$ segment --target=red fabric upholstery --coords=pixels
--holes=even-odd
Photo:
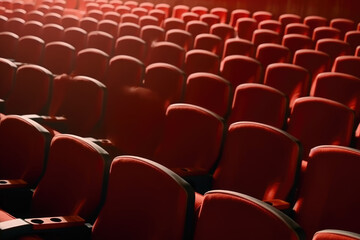
[[[221,76],[227,80],[231,83],[234,89],[239,85],[245,83],[259,83],[261,76],[261,70],[262,70],[260,62],[252,58],[247,56],[232,55],[227,57],[226,57],[221,61],[220,70]]]
[[[310,28],[309,36],[312,36],[313,32],[314,29],[318,27],[325,26],[327,25],[327,19],[323,17],[314,15],[310,15],[305,17],[303,23],[309,26]]]
[[[307,96],[309,92],[310,85],[309,72],[304,68],[296,65],[285,63],[275,63],[269,65],[266,70],[264,80],[264,84],[275,88],[281,91],[287,96],[289,100],[289,105],[291,109],[295,100],[300,97]]]
[[[334,73],[326,72],[318,75],[313,84],[310,94],[311,96],[327,98],[344,104],[355,111],[356,118],[359,120],[360,118],[360,79],[351,75],[342,73]]]
[[[220,19],[219,16],[218,16],[214,14],[208,13],[204,13],[199,16],[199,20],[204,22],[208,24],[211,27],[216,24],[220,23]]]
[[[134,23],[128,22],[127,23],[123,23],[119,25],[118,33],[118,37],[129,36],[141,37],[140,36],[140,31],[141,29],[139,25]]]
[[[344,39],[344,41],[350,44],[351,50],[351,54],[354,54],[358,45],[360,45],[360,31],[354,30],[352,31],[350,31],[346,32]]]
[[[310,27],[308,25],[301,23],[290,23],[292,24],[288,24],[285,28],[284,36],[286,36],[288,34],[299,34],[304,35],[310,37]]]
[[[216,169],[213,178],[213,184],[212,189],[222,189],[240,192],[254,197],[263,200],[281,199],[287,201],[295,187],[297,173],[300,167],[301,151],[301,147],[298,141],[288,134],[276,128],[259,123],[251,122],[238,122],[230,125],[222,156]]]
[[[353,30],[355,30],[355,24],[353,20],[344,18],[335,18],[331,20],[329,26],[337,29],[340,30],[340,39],[343,39],[346,32]]]
[[[22,32],[22,36],[32,35],[37,37],[42,38],[42,36],[43,24],[41,22],[37,21],[27,21],[24,25],[23,31]]]
[[[93,31],[96,31],[97,29],[97,22],[98,22],[95,18],[89,17],[85,17],[81,19],[80,20],[80,28],[84,29],[87,33],[89,33]]]
[[[257,29],[258,24],[256,20],[252,18],[248,17],[240,17],[236,22],[235,28],[237,31],[239,39],[240,38],[242,38],[251,41],[253,36],[253,32]]]
[[[285,34],[282,41],[282,45],[288,48],[290,48],[289,49],[291,53],[291,58],[292,58],[297,50],[302,49],[312,49],[313,47],[313,42],[310,37],[300,34]]]
[[[334,61],[338,56],[347,55],[351,52],[351,49],[349,44],[341,40],[337,39],[321,39],[317,41],[316,45],[315,50],[322,51],[330,55],[331,63],[335,62]]]
[[[111,34],[98,30],[100,31],[95,31],[91,32],[88,34],[87,45],[88,48],[95,48],[100,50],[104,52],[110,56],[112,55],[114,46],[114,38]]]
[[[360,238],[360,234],[359,234],[352,232],[340,230],[336,230],[328,229],[329,230],[324,230],[316,232],[313,237],[312,240],[359,240]]]
[[[50,144],[50,134],[46,129],[31,120],[23,117],[12,115],[2,117],[0,124],[0,150],[1,154],[0,169],[0,179],[24,179],[30,186],[34,187],[39,180],[41,175],[43,172],[47,156],[47,152]]]
[[[125,55],[134,57],[143,62],[144,62],[145,54],[145,45],[146,47],[145,41],[135,36],[122,36],[124,37],[120,37],[116,40],[114,52],[114,55]]]
[[[151,47],[149,54],[149,59],[148,64],[155,63],[166,63],[170,64],[179,68],[182,68],[184,63],[185,54],[185,50],[181,47],[173,43],[164,41],[154,43]]]
[[[265,71],[268,65],[274,63],[286,63],[290,62],[291,57],[291,53],[289,49],[286,47],[279,44],[269,43],[264,43],[259,45],[256,51],[256,58],[262,65],[263,71]]]
[[[230,103],[232,95],[232,90],[230,82],[219,76],[209,73],[192,73],[187,79],[185,97],[185,102],[203,107],[212,111],[220,116],[226,117],[229,112]]]
[[[64,28],[65,29],[71,27],[79,27],[80,25],[79,20],[80,22],[80,18],[74,15],[67,14],[67,15],[62,16],[61,23],[61,24]]]
[[[302,49],[296,51],[294,57],[293,63],[295,64],[303,67],[309,71],[311,79],[311,82],[315,80],[316,77],[319,73],[329,71],[330,69],[330,56],[327,54],[323,52],[310,49]]]
[[[251,121],[258,122],[270,125],[279,128],[283,128],[287,114],[288,105],[288,101],[285,94],[274,88],[265,85],[259,84],[248,83],[246,84],[241,84],[236,88],[233,100],[231,113],[229,117],[228,123],[230,124],[239,121]]]
[[[271,20],[264,20],[259,23],[258,28],[261,29],[266,29],[274,31],[278,33],[278,34],[282,34],[282,26],[281,22],[277,21],[278,20],[273,20],[269,19]]]
[[[218,56],[221,56],[222,52],[222,43],[223,45],[222,39],[218,36],[213,34],[207,33],[203,33],[198,35],[195,37],[194,45],[194,49],[201,49],[206,50],[215,54]]]
[[[259,46],[260,44],[267,43],[272,43],[279,44],[281,43],[281,39],[279,33],[276,32],[271,30],[265,29],[258,29],[253,32],[252,41],[253,42],[255,47]]]
[[[210,29],[209,25],[206,23],[202,21],[198,20],[194,20],[189,22],[186,24],[186,31],[190,32],[194,38],[199,34],[204,33],[209,33]]]
[[[231,55],[243,55],[251,57],[255,56],[254,55],[254,47],[253,43],[248,40],[237,38],[231,38],[227,40],[226,40],[224,44],[223,58],[224,58]]]
[[[106,201],[94,225],[92,235],[92,240],[100,239],[104,240],[111,239],[115,236],[122,239],[175,239],[190,239],[189,230],[192,223],[194,203],[194,193],[186,182],[172,172],[162,166],[148,160],[130,156],[120,156],[113,161],[110,172],[110,177],[107,192]]]
[[[285,240],[294,240],[305,239],[302,229],[292,220],[287,216],[276,209],[269,206],[265,203],[246,195],[234,192],[217,190],[206,193],[200,212],[196,226],[194,239],[199,240],[204,239],[208,240],[223,239],[249,239],[258,240],[262,239]]]
[[[340,30],[338,30],[338,29],[326,26],[322,26],[315,28],[313,32],[312,38],[314,42],[316,42],[320,39],[330,38],[333,39],[340,39]]]
[[[63,41],[64,28],[61,25],[57,24],[44,24],[42,30],[42,39],[44,40],[45,44],[55,41]]]
[[[150,89],[156,93],[164,100],[166,105],[170,105],[170,104],[182,101],[184,96],[185,80],[185,73],[180,69],[172,65],[165,63],[155,63],[148,66],[146,70],[144,81],[144,86]]]
[[[15,58],[17,62],[27,63],[38,64],[39,66],[42,61],[45,44],[45,42],[40,38],[33,36],[25,36],[20,38],[18,44],[17,49],[17,53]]]
[[[193,46],[193,36],[188,32],[184,30],[176,29],[172,29],[166,32],[165,40],[176,44],[183,48],[184,48],[185,51],[191,50]]]
[[[360,58],[355,56],[340,56],[336,58],[332,69],[333,72],[337,72],[349,74],[354,76],[358,78],[360,78]]]
[[[104,180],[108,164],[107,153],[102,149],[91,142],[72,135],[65,135],[59,134],[52,139],[49,156],[45,174],[36,188],[32,199],[31,214],[34,217],[39,216],[78,215],[86,220],[93,217],[100,203]]]
[[[188,104],[173,104],[168,107],[166,115],[164,134],[159,145],[156,150],[153,159],[167,167],[172,168],[185,168],[202,170],[208,172],[217,160],[223,136],[224,126],[222,120],[215,114],[203,108]]]
[[[294,207],[295,213],[295,219],[304,229],[307,235],[307,239],[311,239],[315,232],[324,229],[339,229],[356,232],[360,229],[359,222],[356,217],[360,212],[359,202],[360,196],[359,192],[355,190],[360,181],[357,169],[360,167],[360,152],[354,149],[338,146],[319,146],[311,150],[307,168],[305,174],[303,183],[300,190],[299,197]]]
[[[206,50],[198,49],[194,49],[187,52],[185,58],[185,72],[188,76],[192,73],[199,72],[207,72],[211,73],[218,74],[219,70],[220,61],[218,56],[215,54]]]
[[[84,29],[77,27],[71,27],[64,30],[64,41],[72,45],[75,49],[76,53],[78,53],[78,52],[86,47],[87,37],[87,33]]]
[[[6,99],[9,95],[15,82],[15,76],[17,68],[17,66],[11,61],[4,58],[0,58],[0,99]]]
[[[49,102],[50,98],[50,89],[52,84],[53,78],[51,73],[46,69],[42,67],[36,65],[28,64],[19,67],[16,74],[16,78],[14,87],[9,97],[5,103],[5,114],[43,114],[47,112]]]
[[[0,32],[0,57],[12,59],[15,59],[17,47],[18,45],[19,36],[14,33],[10,32]]]
[[[75,63],[75,48],[71,45],[67,43],[59,41],[60,42],[52,42],[46,45],[45,48],[44,55],[43,66],[48,69],[54,74],[60,74],[64,73],[69,74],[73,71]]]
[[[250,17],[250,12],[248,10],[244,9],[234,9],[231,13],[230,20],[229,22],[231,26],[235,26],[238,19],[241,18]]]
[[[179,29],[184,30],[185,28],[185,22],[182,20],[178,18],[173,17],[171,18],[166,18],[163,23],[163,27],[165,31],[167,31],[173,29]]]
[[[20,18],[13,17],[8,19],[5,25],[5,31],[13,32],[14,33],[19,36],[21,36],[21,35],[25,22],[26,21]]]
[[[354,114],[352,110],[340,103],[328,99],[317,97],[304,97],[296,100],[293,106],[288,125],[287,132],[300,140],[304,148],[304,159],[306,159],[309,153],[311,148],[320,145],[328,144],[348,146],[350,143],[354,126]]]
[[[114,39],[116,39],[118,34],[118,23],[113,21],[114,20],[106,20],[104,19],[98,22],[98,30],[101,31],[105,32],[113,36]]]

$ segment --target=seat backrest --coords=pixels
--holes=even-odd
[[[145,41],[138,37],[132,36],[122,36],[124,37],[120,37],[116,40],[114,52],[114,56],[119,55],[126,55],[134,57],[143,62],[144,62],[145,59],[146,45]]]
[[[308,70],[310,74],[311,82],[314,81],[314,80],[319,73],[329,71],[330,69],[330,56],[324,52],[318,51],[311,49],[301,49],[296,51],[293,59],[293,63],[302,67],[303,67]]]
[[[209,13],[204,13],[199,16],[199,20],[205,22],[211,27],[216,24],[220,23],[220,19],[217,15]]]
[[[110,239],[115,236],[125,239],[155,239],[164,240],[171,239],[178,240],[192,238],[192,232],[194,213],[194,193],[189,184],[173,172],[157,163],[139,157],[131,156],[118,156],[112,163],[110,171],[109,183],[107,189],[106,201],[94,225],[92,232],[92,239]]]
[[[205,33],[209,33],[210,29],[209,25],[206,23],[202,21],[198,20],[192,20],[194,21],[189,21],[186,25],[186,31],[190,32],[194,39],[198,34]]]
[[[153,159],[161,164],[170,168],[178,169],[182,168],[189,169],[194,169],[209,172],[214,165],[218,158],[223,136],[224,126],[222,119],[217,115],[203,108],[189,104],[172,104],[167,108],[164,133],[154,155]]]
[[[4,58],[0,58],[0,99],[4,100],[8,97],[11,92],[12,88],[15,83],[15,78],[17,67],[13,62],[9,60]]]
[[[172,29],[166,32],[165,41],[171,42],[176,44],[183,48],[184,48],[185,51],[191,50],[193,47],[193,38],[192,34],[184,30],[176,29]]]
[[[26,36],[19,38],[19,39],[17,47],[17,53],[15,59],[17,61],[23,63],[28,63],[40,65],[42,61],[44,51],[45,43],[42,39],[34,36]]]
[[[280,21],[269,19],[271,20],[265,20],[260,22],[258,26],[259,29],[266,29],[274,31],[278,33],[278,34],[282,34],[282,23]]]
[[[84,29],[77,27],[71,27],[64,30],[64,42],[66,42],[72,45],[75,49],[76,54],[81,50],[85,48],[86,47],[87,39],[87,33]]]
[[[295,23],[300,23],[301,21],[301,16],[300,16],[296,14],[288,13],[283,13],[285,14],[281,14],[278,19],[282,23],[283,27],[287,26],[288,24]]]
[[[49,116],[61,116],[65,117],[67,121],[66,123],[67,131],[73,134],[86,137],[93,136],[94,131],[102,119],[106,94],[106,87],[101,83],[93,78],[82,76],[78,76],[64,80],[64,76],[59,76],[54,79],[54,92],[49,111]],[[63,86],[65,81],[67,80],[65,88]],[[59,96],[60,100],[55,96]]]
[[[23,179],[33,188],[39,180],[44,170],[51,138],[49,132],[39,124],[31,120],[24,117],[13,115],[8,115],[1,118],[0,127],[0,149],[1,153],[0,170],[0,179]]]
[[[344,41],[350,44],[351,50],[351,54],[354,54],[358,45],[360,45],[360,31],[354,30],[352,31],[350,31],[346,32],[344,39]]]
[[[87,33],[89,33],[93,31],[96,31],[97,29],[97,22],[98,22],[95,18],[89,17],[84,17],[81,19],[80,20],[79,24],[80,28],[84,29]]]
[[[269,43],[280,44],[281,43],[280,39],[280,35],[276,32],[271,30],[265,29],[258,29],[253,32],[252,41],[255,47],[259,46],[261,44],[265,43]]]
[[[47,24],[56,24],[60,25],[61,23],[61,15],[57,13],[51,12],[49,12],[45,14],[43,20],[44,25]]]
[[[228,23],[228,11],[229,13],[228,9],[221,7],[215,7],[211,9],[210,12],[211,13],[218,16],[220,20],[220,23]]]
[[[238,19],[237,19],[236,23],[235,28],[238,34],[238,37],[244,39],[251,41],[253,36],[253,32],[257,29],[257,24],[258,24],[256,20],[252,18],[248,17],[242,17]]]
[[[97,26],[98,31],[102,31],[107,33],[113,36],[114,40],[115,39],[117,38],[118,30],[118,23],[113,21],[114,20],[102,20],[98,22],[98,26]]]
[[[163,23],[163,27],[165,31],[167,31],[173,29],[178,29],[185,30],[185,22],[181,19],[173,17],[169,18],[166,18]]]
[[[239,239],[263,240],[262,239],[276,240],[280,239],[285,240],[304,240],[305,236],[303,231],[298,224],[289,217],[278,210],[259,200],[244,194],[231,191],[217,190],[206,192],[196,224],[194,240],[201,240],[230,239],[234,238]]]
[[[122,23],[119,25],[118,32],[118,37],[129,36],[140,37],[140,33],[141,27],[137,24],[128,22],[126,23]]]
[[[345,18],[334,18],[332,19],[331,20],[329,26],[338,29],[340,32],[340,39],[343,39],[346,32],[353,30],[355,30],[355,23],[353,20]]]
[[[253,18],[259,23],[263,21],[272,19],[273,14],[271,12],[265,11],[255,11],[254,13],[253,11],[252,18]]]
[[[215,74],[219,74],[219,69],[220,61],[219,56],[213,53],[206,50],[198,49],[195,49],[188,51],[185,56],[185,72],[188,76],[192,73],[199,72],[207,72]]]
[[[327,19],[323,17],[314,15],[309,15],[304,18],[303,23],[309,26],[310,30],[309,32],[309,36],[312,36],[313,32],[313,31],[316,27],[325,26],[327,25]]]
[[[231,55],[243,55],[251,57],[255,56],[254,55],[254,48],[255,50],[253,43],[250,41],[245,39],[235,38],[231,38],[227,40],[226,40],[224,44],[224,47],[223,54],[222,58],[224,58]]]
[[[148,64],[156,63],[160,62],[162,63],[166,63],[170,64],[179,68],[182,68],[184,64],[185,52],[185,50],[181,47],[173,43],[164,41],[160,41],[162,42],[157,42],[153,44],[152,44],[151,48],[149,52],[149,57]]]
[[[356,217],[360,211],[358,203],[360,200],[360,194],[356,190],[360,181],[359,175],[357,170],[360,166],[360,151],[348,147],[324,145],[311,149],[310,155],[302,184],[300,190],[298,200],[294,207],[295,213],[295,221],[299,223],[305,231],[309,240],[318,230],[329,229],[340,229],[355,232],[360,229],[360,224]]]
[[[231,26],[235,27],[237,20],[240,18],[250,17],[250,12],[248,10],[244,9],[236,9],[232,10],[230,18],[229,23]]]
[[[220,70],[220,75],[231,83],[234,90],[238,85],[245,83],[259,83],[260,81],[262,68],[260,62],[252,58],[247,56],[235,55],[230,56],[226,57],[221,61]]]
[[[14,33],[19,36],[23,35],[22,34],[23,29],[25,22],[26,21],[20,18],[9,18],[6,23],[5,26],[5,31],[13,32]]]
[[[312,148],[319,145],[329,144],[347,146],[350,144],[354,127],[354,113],[350,108],[340,103],[328,99],[317,97],[303,97],[296,100],[293,106],[288,124],[287,132],[300,140],[304,147],[304,159],[306,159],[311,149]]]
[[[67,15],[63,15],[61,20],[61,24],[64,28],[65,29],[71,27],[79,27],[80,25],[80,18],[78,16],[70,14],[65,14]]]
[[[64,73],[69,74],[73,71],[75,64],[75,48],[71,45],[65,42],[60,41],[57,41],[46,44],[44,52],[44,55],[43,66],[48,69],[54,74],[60,74]]]
[[[102,51],[98,49],[94,48],[87,48],[82,50],[78,53],[78,54],[76,58],[76,66],[74,71],[74,75],[82,75],[91,77],[103,83],[108,69],[109,55]]]
[[[309,94],[310,84],[309,74],[307,70],[303,67],[291,64],[285,63],[275,63],[269,65],[266,70],[264,80],[264,84],[276,88],[282,92],[288,97],[289,101],[289,107],[292,108],[295,100],[300,97],[306,96]]]
[[[139,24],[139,16],[135,14],[131,13],[125,13],[121,15],[120,23],[122,24],[123,23],[127,23],[131,22],[129,23]]]
[[[354,76],[358,78],[360,78],[360,57],[354,56],[340,56],[335,59],[332,69],[333,72],[337,72],[349,74]]]
[[[337,39],[321,39],[317,41],[315,48],[315,50],[322,51],[326,53],[330,56],[331,64],[333,63],[335,59],[339,56],[345,55],[349,55],[351,51],[350,45],[347,43],[341,40]]]
[[[15,59],[19,38],[19,36],[14,33],[10,32],[0,32],[0,57],[11,59]]]
[[[51,144],[45,173],[35,190],[33,195],[31,209],[31,215],[40,217],[55,216],[66,216],[77,215],[90,221],[97,213],[103,198],[103,193],[107,179],[110,163],[107,152],[89,140],[73,135],[60,134],[53,137]]]
[[[156,93],[146,88],[140,87],[125,87],[113,89],[109,92],[106,109],[104,127],[105,137],[111,141],[113,145],[123,153],[150,158],[152,155],[158,143],[161,136],[164,122],[165,112],[165,104]]]
[[[196,36],[194,42],[194,49],[201,49],[206,50],[215,54],[219,56],[223,55],[222,54],[223,43],[221,38],[218,36],[213,34],[207,33],[203,33]]]
[[[173,5],[172,12],[172,17],[179,18],[181,18],[182,14],[189,11],[190,9],[190,7],[186,5],[175,5],[174,7]]]
[[[18,67],[16,74],[15,83],[12,92],[8,98],[5,103],[5,114],[46,114],[48,109],[48,105],[50,100],[52,83],[53,81],[53,76],[50,71],[44,68],[37,65],[28,64]]]
[[[118,88],[124,86],[140,86],[142,82],[144,76],[145,66],[141,61],[136,58],[130,56],[122,55],[117,55],[110,59],[107,77],[105,84],[109,88],[109,92],[113,90],[113,88]]]
[[[197,14],[193,12],[186,12],[182,14],[181,18],[185,23],[186,25],[189,21],[198,20],[200,19],[200,16]]]
[[[284,126],[287,115],[288,104],[288,100],[285,94],[274,88],[262,84],[250,83],[245,83],[240,85],[236,88],[233,100],[232,105],[231,113],[228,120],[228,124],[230,124],[239,121],[251,121],[258,122],[270,125],[282,129]]]
[[[100,50],[104,52],[110,56],[112,56],[113,52],[114,44],[114,37],[111,35],[105,32],[101,31],[93,31],[89,33],[87,37],[87,48],[95,48]]]
[[[219,76],[214,74],[208,73],[193,73],[187,77],[185,96],[184,102],[196,105],[207,109],[225,118],[229,113],[233,90],[230,82]]]
[[[340,39],[341,31],[336,28],[325,26],[319,26],[321,27],[316,27],[313,32],[312,38],[314,42],[316,42],[321,39],[329,38],[334,39]]]
[[[149,65],[146,69],[145,78],[143,83],[145,87],[150,89],[159,95],[166,103],[167,106],[173,103],[177,103],[183,101],[185,86],[185,73],[180,69],[172,65],[165,63],[156,63]]]
[[[360,120],[360,79],[354,76],[347,74],[343,73],[331,72],[326,72],[318,75],[313,84],[310,93],[311,96],[327,98],[341,103],[347,106],[351,109],[355,111],[356,120]]]
[[[308,25],[301,23],[290,23],[285,27],[284,36],[288,34],[299,34],[304,35],[310,37],[310,27]]]
[[[313,42],[310,37],[300,34],[285,34],[282,41],[282,45],[286,47],[290,50],[291,54],[291,59],[292,59],[296,51],[300,49],[312,49],[313,47]]]
[[[61,25],[55,24],[44,24],[42,30],[42,39],[44,40],[45,44],[55,41],[63,41],[64,29]]]
[[[360,238],[360,234],[359,234],[352,232],[342,230],[332,229],[325,229],[327,230],[322,230],[315,233],[312,239],[313,240],[329,240],[333,239],[344,240],[359,240]]]
[[[286,63],[290,62],[291,58],[291,54],[290,50],[286,47],[279,44],[269,43],[264,43],[259,45],[256,51],[256,59],[262,64],[263,70],[264,71],[265,71],[268,65],[274,63]]]
[[[159,26],[159,22],[158,18],[154,17],[155,16],[146,15],[141,17],[140,16],[139,22],[139,26],[142,27],[148,25],[152,25]]]
[[[42,38],[43,34],[42,35],[43,25],[41,22],[37,21],[27,21],[24,25],[23,31],[22,32],[22,36],[32,35],[37,37]]]

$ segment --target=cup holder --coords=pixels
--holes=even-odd
[[[37,224],[42,224],[45,222],[43,220],[39,219],[32,219],[31,222]]]
[[[63,221],[59,218],[50,218],[50,221],[58,223]]]

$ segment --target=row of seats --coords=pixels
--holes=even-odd
[[[191,186],[174,172],[160,164],[143,158],[127,155],[118,156],[113,161],[106,151],[89,140],[72,135],[60,134],[52,137],[47,130],[35,122],[24,117],[10,115],[0,119],[0,145],[6,155],[2,160],[1,177],[8,180],[1,181],[2,192],[31,185],[36,188],[29,202],[31,210],[24,222],[10,214],[14,207],[19,215],[19,201],[26,202],[25,198],[19,199],[19,192],[8,192],[4,195],[0,195],[3,208],[0,212],[0,232],[2,237],[12,237],[23,234],[27,235],[51,228],[60,228],[55,225],[71,228],[64,239],[87,239],[84,230],[84,222],[94,223],[91,233],[93,239],[112,239],[114,235],[130,239],[193,239],[208,239],[231,238],[240,236],[249,239],[310,239],[315,234],[314,239],[341,234],[349,237],[353,234],[340,231],[316,231],[332,228],[356,232],[360,228],[355,216],[360,212],[357,205],[360,196],[351,189],[344,187],[350,184],[354,187],[359,181],[357,171],[360,155],[358,150],[340,146],[326,145],[315,147],[310,152],[308,165],[294,206],[285,203],[283,199],[285,189],[291,189],[291,183],[286,179],[296,179],[296,172],[291,173],[287,170],[297,168],[301,148],[298,141],[288,134],[270,126],[252,122],[239,122],[230,126],[228,139],[224,149],[232,148],[232,152],[227,152],[227,161],[235,155],[242,162],[225,174],[218,173],[222,166],[214,174],[214,189],[204,195],[194,192]],[[241,194],[236,192],[231,184],[235,181],[227,181],[232,177],[236,177]],[[292,210],[292,219],[277,209]],[[232,175],[235,168],[241,170],[241,174]],[[255,160],[263,159],[262,164],[253,165]],[[289,158],[293,159],[294,163],[283,165]],[[283,178],[279,172],[289,172]],[[10,230],[16,226],[18,231]],[[59,185],[63,187],[53,188]]]

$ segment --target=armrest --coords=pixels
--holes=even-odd
[[[122,153],[111,141],[107,139],[103,139],[87,138],[89,140],[103,148],[106,152],[108,152],[111,159],[115,158],[117,156],[121,155]]]
[[[290,208],[290,203],[280,199],[273,199],[269,200],[267,200],[263,201],[274,207],[280,210],[289,210]]]
[[[21,179],[15,179],[7,180],[3,179],[1,180],[0,181],[0,190],[5,189],[14,189],[23,188],[28,186],[27,182]]]
[[[180,176],[185,180],[193,187],[196,192],[203,194],[211,189],[212,181],[212,175],[207,172],[207,171],[203,169],[187,168],[172,168],[174,169],[170,169]]]
[[[85,220],[78,216],[60,216],[58,217],[31,218],[23,219],[16,219],[3,222],[0,223],[0,238],[3,239],[29,235],[45,233],[49,233],[49,231],[54,230],[64,231],[69,228],[79,227],[83,227],[87,228],[85,224]]]
[[[35,114],[28,114],[30,115],[25,115],[25,117],[29,118],[38,123],[44,126],[46,126],[58,131],[63,132],[67,132],[67,121],[66,117],[60,116],[42,116]]]

